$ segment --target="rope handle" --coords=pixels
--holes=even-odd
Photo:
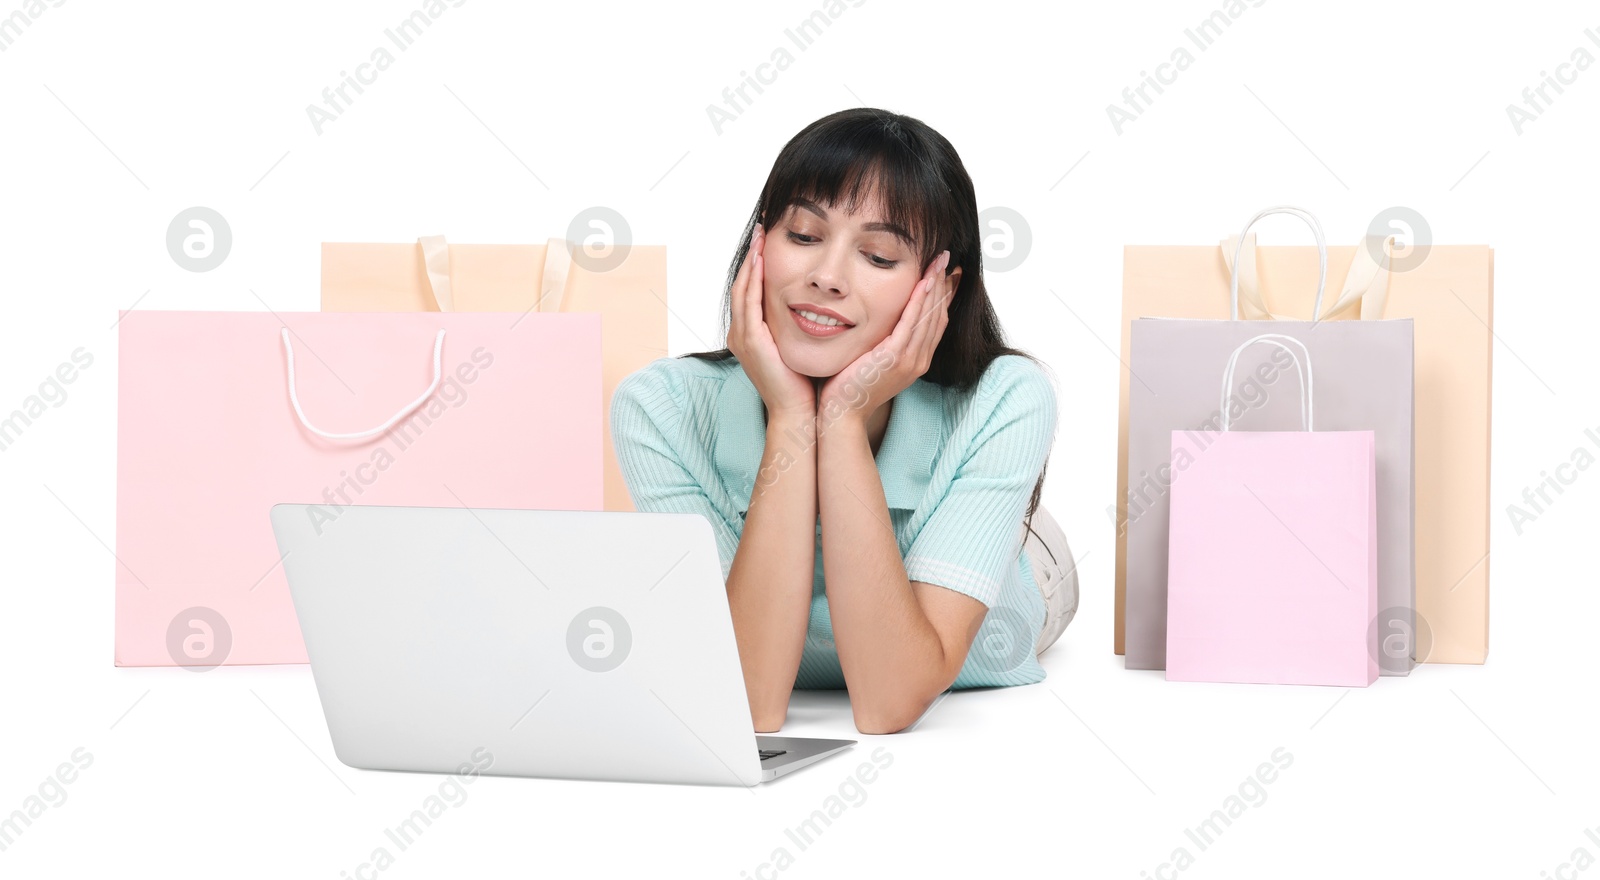
[[[296,415],[302,425],[316,435],[332,440],[344,440],[363,439],[384,433],[433,395],[440,383],[442,374],[441,363],[445,329],[439,329],[434,340],[433,355],[433,379],[427,390],[381,425],[365,431],[346,433],[332,433],[321,430],[311,424],[304,413],[297,396],[293,348],[290,342],[289,330],[286,326],[280,330],[287,358],[287,377],[289,397]]]
[[[1258,342],[1273,345],[1287,352],[1295,364],[1300,381],[1301,397],[1301,409],[1303,429],[1308,432],[1313,431],[1313,381],[1309,351],[1301,340],[1286,335],[1269,333],[1256,336],[1244,342],[1232,352],[1225,370],[1221,394],[1222,432],[1228,432],[1231,422],[1227,397],[1233,384],[1234,373],[1239,356],[1245,349]],[[1293,349],[1278,340],[1293,342],[1306,357],[1303,364]]]
[[[1314,302],[1312,322],[1320,321],[1322,314],[1322,307],[1327,275],[1327,250],[1322,229],[1315,217],[1306,210],[1291,206],[1275,206],[1263,210],[1249,221],[1240,235],[1234,251],[1230,274],[1230,296],[1232,320],[1239,320],[1239,261],[1241,252],[1251,228],[1259,221],[1269,215],[1281,213],[1294,215],[1304,220],[1314,233],[1319,259],[1319,276],[1316,297]]]

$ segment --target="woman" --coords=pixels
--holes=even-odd
[[[872,109],[850,109],[813,122],[787,143],[774,164],[732,265],[725,295],[727,349],[658,359],[620,382],[611,405],[612,431],[621,468],[638,510],[701,513],[715,531],[756,732],[780,730],[793,688],[847,688],[858,731],[892,733],[912,724],[946,688],[1027,684],[1045,677],[1034,653],[1046,609],[1023,549],[1024,525],[1037,507],[1058,413],[1052,381],[1032,357],[1006,346],[982,279],[979,224],[973,185],[949,141],[917,119]]]

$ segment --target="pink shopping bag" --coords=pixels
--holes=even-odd
[[[1314,431],[1313,374],[1308,350],[1297,339],[1281,334],[1261,334],[1235,349],[1224,371],[1221,431],[1172,431],[1166,676],[1167,680],[1367,686],[1379,676],[1376,630],[1369,626],[1377,610],[1377,517],[1374,431]],[[1230,430],[1229,396],[1239,352],[1260,341],[1288,350],[1300,372],[1303,432],[1243,432]]]
[[[277,502],[315,503],[319,528],[337,530],[339,513],[351,504],[602,510],[601,326],[598,314],[121,311],[120,315],[115,662],[117,666],[209,666],[308,662],[268,516]]]

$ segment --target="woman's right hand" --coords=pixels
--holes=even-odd
[[[746,257],[735,279],[731,293],[731,316],[728,345],[764,401],[770,417],[777,414],[815,416],[816,394],[812,379],[789,368],[782,359],[765,316],[763,254],[766,230],[758,223]]]

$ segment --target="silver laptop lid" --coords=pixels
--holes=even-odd
[[[740,785],[758,784],[761,769],[718,556],[709,522],[696,514],[280,504],[271,507],[271,520],[335,751],[341,762],[356,768],[451,772],[492,759],[485,774]]]

